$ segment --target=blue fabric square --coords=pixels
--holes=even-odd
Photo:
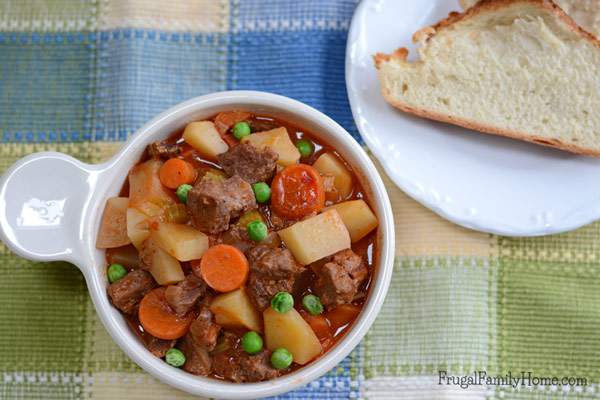
[[[312,382],[307,385],[289,393],[270,398],[272,400],[299,400],[314,399],[343,400],[357,398],[359,397],[359,384],[357,378],[359,361],[362,350],[362,345],[359,345],[351,354],[324,376]]]
[[[232,89],[248,89],[274,92],[294,98],[315,107],[335,120],[345,128],[358,140],[359,136],[352,118],[346,91],[344,67],[347,31],[331,30],[310,30],[312,31],[244,32],[233,35],[229,57],[228,87]]]
[[[190,36],[177,33],[148,31],[145,35],[140,35],[139,30],[112,31],[112,35],[103,36],[99,45],[98,58],[97,86],[94,117],[95,139],[121,140],[132,133],[157,114],[182,101],[193,97],[225,89],[227,68],[226,57],[227,41],[226,35],[211,34],[199,36],[199,41],[189,40]]]
[[[73,34],[67,33],[53,34],[47,33],[43,35],[43,41],[40,34],[18,33],[0,35],[0,54],[2,58],[0,65],[0,129],[3,141],[37,141],[41,134],[52,131],[80,132],[88,128],[91,117],[91,107],[88,95],[92,89],[94,43],[90,41],[87,34]]]

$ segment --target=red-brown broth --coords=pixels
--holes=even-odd
[[[342,161],[353,176],[353,189],[351,195],[343,201],[361,199],[369,203],[369,199],[353,169],[337,152],[334,148],[311,133],[295,125],[283,120],[267,116],[256,115],[248,120],[254,132],[267,130],[283,126],[287,129],[294,143],[301,139],[308,139],[314,144],[315,150],[311,157],[307,159],[301,158],[300,162],[312,165],[321,154],[328,152],[333,153]],[[352,304],[362,307],[368,297],[377,259],[377,234],[375,230],[359,241],[352,245],[352,250],[363,258],[367,264],[369,272],[368,278],[359,291],[365,295]],[[308,293],[312,293],[315,276],[310,267],[303,278],[305,282],[297,285],[294,295],[295,299],[295,306],[300,312],[302,296]],[[215,168],[221,170],[220,166],[213,162],[203,159],[189,147],[181,157],[199,168]],[[324,351],[317,358],[321,356],[337,343],[350,329],[355,320],[355,318],[332,333],[333,342],[324,347]],[[145,343],[147,336],[136,317],[126,317],[130,325]],[[182,135],[183,129],[175,132],[166,140],[170,143],[183,143]],[[127,179],[120,190],[120,196],[128,197],[129,193],[129,185]],[[294,363],[288,370],[282,372],[287,373],[303,367]],[[189,263],[182,263],[182,267],[187,274],[190,270]],[[243,331],[227,329],[238,335],[243,335]],[[139,162],[141,163],[150,158],[146,153]],[[107,251],[107,261],[109,264],[111,251]],[[218,379],[224,379],[213,373],[212,377]],[[265,210],[261,206],[261,212],[265,214]],[[269,215],[265,215],[266,220],[270,220]],[[329,201],[326,205],[334,204]],[[209,119],[214,121],[214,117]]]

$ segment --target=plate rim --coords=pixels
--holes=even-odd
[[[439,202],[435,201],[428,196],[424,190],[416,190],[414,185],[410,184],[410,178],[397,170],[392,171],[390,166],[373,137],[371,132],[359,122],[358,107],[359,97],[353,89],[353,72],[351,52],[353,44],[357,41],[361,19],[369,6],[376,5],[383,0],[361,0],[355,10],[349,27],[345,52],[345,77],[346,91],[354,122],[362,138],[372,154],[376,157],[385,172],[392,182],[407,195],[427,208],[445,219],[460,226],[480,232],[504,236],[517,237],[529,237],[544,236],[572,231],[600,219],[600,200],[596,206],[591,206],[586,213],[574,209],[567,214],[575,216],[555,221],[549,225],[525,227],[519,227],[504,223],[500,220],[475,214],[471,216],[461,214]]]

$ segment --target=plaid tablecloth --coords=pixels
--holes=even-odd
[[[47,0],[2,0],[0,4],[0,172],[23,155],[44,150],[63,151],[92,164],[108,157],[145,121],[171,105],[194,96],[227,89],[255,89],[276,92],[304,101],[336,119],[358,139],[347,101],[344,79],[344,56],[347,31],[356,2],[352,0]],[[536,239],[511,239],[465,230],[443,220],[411,200],[387,180],[396,218],[397,255],[393,280],[383,311],[361,345],[342,363],[322,379],[280,398],[299,399],[398,399],[469,399],[502,398],[535,399],[598,398],[600,377],[600,224],[595,224],[568,234]],[[89,299],[83,278],[76,268],[66,263],[39,264],[20,259],[0,246],[0,399],[179,399],[187,396],[158,382],[134,365],[111,341],[99,321]],[[588,385],[504,386],[476,385],[464,390],[456,385],[439,384],[439,370],[458,376],[486,370],[489,375],[528,372],[540,377],[584,377]]]

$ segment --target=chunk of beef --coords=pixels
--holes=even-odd
[[[185,364],[183,365],[183,369],[188,372],[195,375],[206,376],[211,373],[212,365],[212,360],[207,349],[201,346],[195,344],[189,335],[185,335],[179,342],[178,347],[184,354],[186,358]]]
[[[134,270],[121,279],[109,285],[107,291],[113,305],[126,314],[134,314],[137,310],[140,300],[157,285],[150,273],[143,270]]]
[[[147,349],[155,356],[161,358],[165,356],[167,351],[175,346],[176,340],[166,340],[157,338],[148,334],[144,341]]]
[[[197,303],[200,298],[206,293],[207,287],[203,279],[193,274],[188,274],[184,280],[174,285],[168,286],[165,291],[165,298],[167,302],[175,312],[178,315],[182,316],[188,313]]]
[[[249,238],[247,228],[238,223],[234,225],[227,231],[221,235],[216,243],[221,244],[227,244],[235,247],[244,253],[248,252],[251,249],[256,246],[256,243]],[[266,238],[261,241],[261,245],[265,245],[271,247],[278,247],[281,242],[280,238],[276,232],[269,232]]]
[[[254,244],[250,239],[247,232],[247,229],[239,224],[236,224],[231,226],[229,230],[220,235],[218,241],[220,243],[227,244],[236,247],[239,251],[245,252],[252,248]]]
[[[209,351],[211,351],[215,348],[221,327],[217,324],[213,322],[213,314],[207,307],[203,307],[200,312],[197,318],[190,326],[188,334],[196,344],[205,348]]]
[[[202,180],[193,187],[188,194],[187,208],[191,216],[192,222],[197,229],[207,233],[214,234],[228,230],[231,219],[239,217],[242,213],[257,208],[255,197],[250,184],[245,181],[238,176],[234,176],[222,182],[218,182],[211,180]]]
[[[312,212],[304,216],[300,219],[290,219],[281,216],[274,212],[269,213],[268,224],[273,230],[278,231],[289,227],[300,221],[310,218],[318,214],[316,212]]]
[[[247,122],[250,124],[252,132],[260,132],[267,131],[281,127],[281,124],[271,119],[262,118],[258,117]]]
[[[276,162],[278,158],[278,154],[268,147],[259,148],[249,143],[241,143],[229,149],[227,152],[218,155],[218,160],[224,171],[230,176],[238,175],[247,182],[252,183],[271,180],[275,173],[276,169]]]
[[[270,215],[270,220],[269,218],[270,225],[274,230],[278,231],[286,228],[298,222],[297,220],[284,218],[273,212]]]
[[[174,143],[169,143],[165,140],[154,142],[148,145],[147,150],[149,156],[157,158],[170,158],[175,157],[181,153],[181,148],[180,144]]]
[[[362,258],[349,249],[345,249],[337,253],[332,257],[331,261],[324,264],[317,272],[317,279],[315,285],[315,291],[325,306],[331,307],[352,302],[357,294],[360,286],[364,281],[368,274],[368,270]]]
[[[276,378],[279,374],[278,370],[274,369],[270,364],[270,351],[264,350],[259,353],[254,355],[250,355],[244,352],[239,351],[232,355],[230,352],[225,352],[215,355],[213,362],[214,373],[236,383],[249,382],[257,382]]]
[[[248,292],[259,310],[262,311],[268,307],[273,296],[278,292],[283,291],[292,292],[297,278],[301,274],[304,269],[301,265],[297,263],[288,249],[278,248],[274,248],[263,245],[259,245],[249,251],[247,254],[250,265],[250,273],[247,288]]]
[[[212,322],[213,316],[208,308],[203,307],[200,312],[198,318],[190,325],[190,329],[186,335],[180,340],[179,347],[186,357],[186,361],[182,369],[196,375],[207,375],[211,372],[212,366],[212,360],[209,353],[215,347],[220,329],[220,326]]]

